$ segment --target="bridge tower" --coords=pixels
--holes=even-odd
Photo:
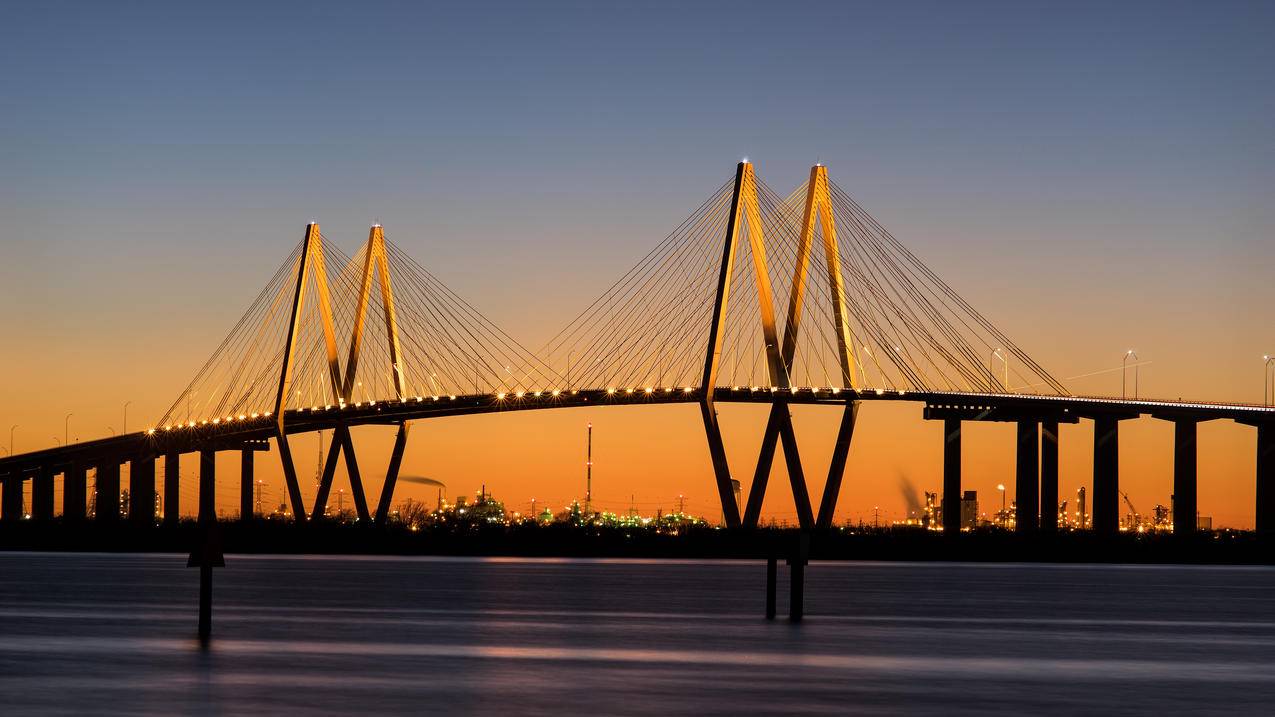
[[[829,284],[828,288],[843,387],[854,390],[854,343],[848,315],[834,213],[828,187],[827,168],[819,163],[810,170],[781,354],[784,371],[791,375],[800,326],[816,225],[820,228]],[[786,402],[775,401],[772,405],[743,522],[749,528],[757,525],[772,463],[776,441],[782,437],[790,479],[795,475],[802,480],[801,493],[805,491],[789,406]],[[858,411],[858,400],[848,399],[843,413],[817,518],[812,518],[809,499],[798,503],[798,514],[802,527],[831,527]],[[794,496],[799,493],[794,482]]]
[[[313,282],[318,298],[318,308],[323,332],[333,396],[336,402],[342,402],[342,385],[323,248],[323,242],[318,223],[311,222],[307,225],[298,265],[296,285],[285,343],[281,373],[274,408],[277,441],[287,489],[295,518],[299,522],[305,522],[306,514],[295,467],[286,434],[285,415],[291,384],[292,372],[297,346],[297,339],[308,282]]]
[[[374,278],[379,285],[383,318],[385,325],[389,359],[395,397],[401,401],[407,394],[389,261],[382,225],[376,224],[371,227],[366,245],[347,361],[338,401],[343,405],[352,402]],[[371,518],[349,427],[343,423],[336,426],[320,481],[313,513],[317,519],[324,515],[339,455],[344,455],[357,515],[362,522]],[[400,424],[376,515],[377,522],[383,523],[388,516],[389,507],[407,438],[408,424],[405,420]]]
[[[785,461],[801,527],[830,527],[857,413],[858,401],[848,400],[838,434],[828,480],[816,522],[803,472],[788,402],[782,398],[791,392],[791,377],[816,226],[820,226],[827,266],[843,386],[853,390],[853,344],[842,278],[833,207],[829,194],[826,166],[817,165],[811,169],[782,346],[776,328],[773,293],[768,272],[763,225],[757,195],[756,178],[752,164],[744,160],[737,166],[702,381],[701,411],[725,521],[728,527],[757,526],[777,442],[782,440]],[[729,470],[713,401],[735,255],[741,229],[745,221],[754,272],[770,385],[781,392],[769,415],[754,479],[742,519],[734,499]]]

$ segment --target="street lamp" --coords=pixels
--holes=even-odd
[[[20,424],[14,424],[10,430],[10,442],[9,451],[10,455],[13,455],[14,449],[14,432],[19,425]]]
[[[989,374],[994,378],[994,358],[999,355],[1002,359],[1003,365],[1002,392],[1008,392],[1008,361],[1007,357],[1000,353],[1002,349],[998,347],[991,352],[989,356],[989,365],[988,363]]]
[[[131,403],[131,399],[130,401],[126,401],[123,407],[123,421],[122,425],[121,434],[127,434],[127,424],[128,408]]]
[[[1275,402],[1275,396],[1273,396],[1271,388],[1272,364],[1275,364],[1275,356],[1267,355],[1263,355],[1264,367],[1264,381],[1263,406],[1269,406]]]
[[[1006,488],[1004,484],[997,484],[997,490],[1001,493],[1002,501],[1002,509],[999,515],[999,519],[1003,528],[1006,518]]]
[[[1126,385],[1127,361],[1132,357],[1135,361],[1139,360],[1137,354],[1133,349],[1129,349],[1124,356],[1122,360],[1122,398],[1127,398]],[[1135,363],[1134,397],[1136,398],[1138,394],[1138,364]]]
[[[71,413],[68,413],[64,420],[64,432],[63,445],[67,445],[67,441],[69,434],[69,419],[75,414]]]

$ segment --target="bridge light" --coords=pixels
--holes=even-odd
[[[653,390],[652,387],[646,387],[645,389],[645,393],[650,394],[654,391]]]
[[[497,400],[503,400],[506,396],[505,392],[501,392],[496,395]]]
[[[515,393],[515,397],[519,399],[523,398],[524,394],[524,392],[520,390]]]
[[[615,389],[613,388],[608,387],[606,390],[608,395],[614,395],[615,393]]]
[[[634,392],[632,388],[631,387],[626,389],[626,394],[631,394]]]
[[[552,396],[554,397],[558,397],[560,393],[560,391],[556,389],[552,391]]]
[[[691,393],[693,389],[691,386],[685,386],[683,390],[684,393]]]

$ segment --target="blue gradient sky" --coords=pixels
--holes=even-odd
[[[20,422],[19,449],[48,445],[74,410],[82,439],[105,434],[124,400],[133,400],[134,427],[163,411],[313,218],[350,253],[378,218],[391,237],[500,324],[536,346],[640,256],[750,156],[763,180],[785,194],[817,159],[829,165],[833,177],[1052,372],[1063,378],[1113,366],[1129,345],[1152,363],[1142,375],[1146,394],[1258,401],[1261,389],[1258,355],[1275,351],[1270,268],[1275,257],[1275,101],[1272,3],[924,3],[470,4],[223,3],[190,9],[157,3],[8,3],[0,11],[0,320],[12,343],[3,351],[0,428]],[[1217,500],[1251,487],[1249,440],[1241,431],[1222,443],[1241,447]],[[1118,392],[1118,373],[1071,385],[1080,392]],[[710,495],[706,457],[691,474],[674,478]],[[1146,501],[1163,500],[1159,468],[1148,468]],[[938,465],[908,467],[929,487]],[[894,484],[858,502],[894,500]],[[1242,494],[1232,523],[1252,521]]]

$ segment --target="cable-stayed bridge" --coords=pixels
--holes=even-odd
[[[56,480],[62,480],[64,520],[86,518],[89,469],[95,470],[95,506],[119,504],[121,466],[129,463],[130,519],[144,526],[155,523],[156,466],[163,463],[164,521],[176,522],[182,455],[199,454],[199,519],[215,520],[215,455],[222,450],[241,453],[241,516],[253,516],[254,453],[276,446],[292,512],[298,521],[324,516],[338,462],[344,461],[360,520],[386,521],[412,421],[455,415],[601,405],[698,404],[726,526],[756,527],[776,451],[782,453],[802,528],[831,526],[861,402],[910,401],[923,405],[923,419],[944,421],[943,515],[960,515],[962,423],[970,421],[1015,422],[1017,529],[1057,530],[1059,423],[1094,421],[1093,528],[1111,534],[1118,529],[1120,421],[1147,415],[1174,423],[1174,530],[1192,532],[1196,521],[1196,427],[1200,421],[1227,419],[1257,427],[1257,530],[1275,532],[1275,408],[1254,405],[1076,396],[864,210],[816,164],[803,184],[785,196],[772,191],[745,160],[693,213],[541,348],[530,349],[500,328],[387,238],[378,224],[354,256],[346,256],[313,225],[157,424],[141,432],[0,459],[4,521],[24,518],[24,482],[31,480],[31,519],[53,519]],[[810,496],[789,406],[826,403],[842,416],[822,496]],[[728,402],[764,403],[771,406],[756,465],[729,466],[715,406]],[[381,493],[373,506],[364,488],[351,426],[397,425],[397,435]],[[290,436],[332,430],[314,505],[303,502]],[[119,511],[98,509],[96,521],[119,521]],[[748,477],[744,505],[734,496]],[[947,520],[944,531],[959,532],[960,521]]]

